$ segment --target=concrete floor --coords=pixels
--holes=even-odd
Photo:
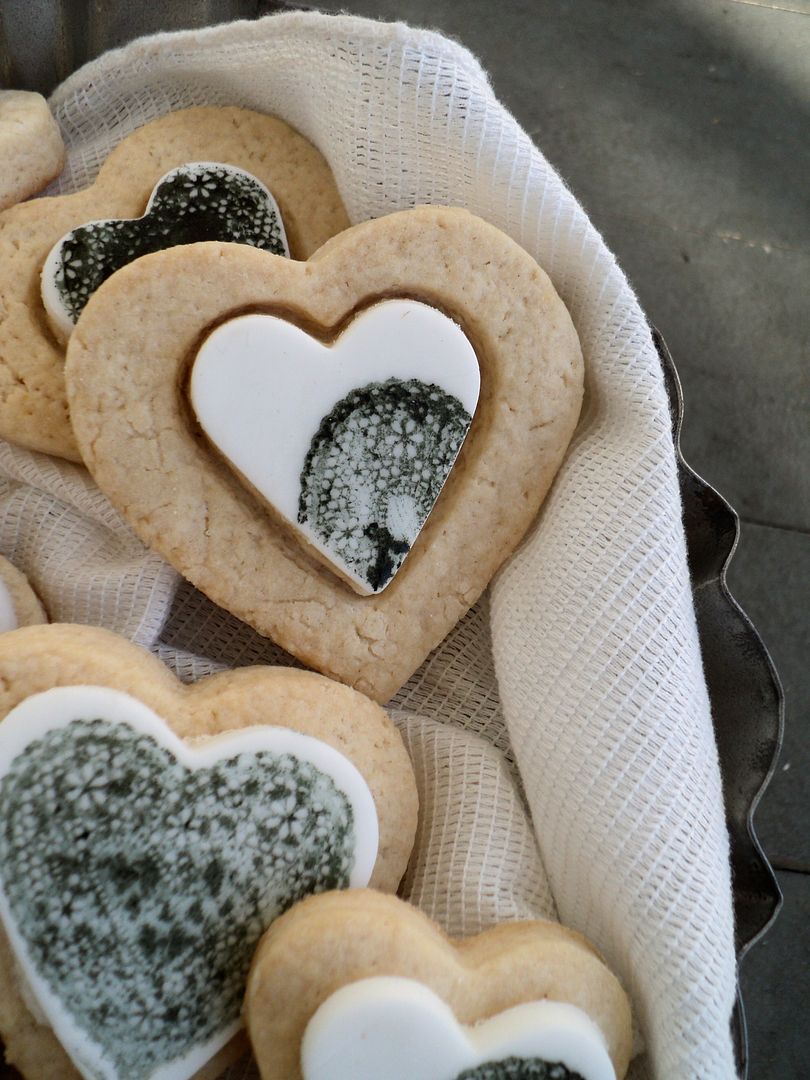
[[[730,572],[731,589],[759,629],[780,671],[788,700],[785,744],[775,777],[756,814],[756,826],[785,894],[785,908],[774,927],[746,958],[741,975],[749,1027],[751,1080],[804,1078],[810,1068],[808,925],[810,921],[810,742],[808,735],[810,564],[810,455],[807,282],[810,278],[810,145],[807,136],[810,107],[810,0],[351,0],[326,3],[321,7],[437,28],[473,49],[489,72],[496,92],[559,170],[619,258],[650,318],[662,330],[681,374],[686,404],[683,451],[693,467],[723,493],[743,518],[743,536]],[[153,8],[151,29],[176,27],[222,17],[222,4],[200,3],[193,18],[179,1]]]

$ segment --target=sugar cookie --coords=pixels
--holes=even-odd
[[[423,207],[363,223],[332,239],[305,264],[236,245],[199,244],[147,256],[115,273],[91,298],[68,345],[66,376],[73,425],[86,466],[141,537],[208,596],[315,668],[385,702],[474,602],[532,523],[565,452],[581,407],[583,364],[578,338],[565,307],[535,260],[503,233],[463,210]]]
[[[448,476],[469,429],[478,400],[480,377],[475,350],[457,323],[423,302],[391,299],[374,304],[359,313],[330,346],[324,344],[287,320],[269,315],[246,315],[223,323],[204,341],[189,371],[189,401],[204,433],[235,469],[319,558],[361,595],[377,594],[390,584],[416,540]]]
[[[290,909],[261,939],[249,976],[245,1004],[246,1023],[262,1080],[617,1080],[625,1076],[631,1048],[630,1007],[621,986],[585,939],[557,924],[539,921],[504,923],[467,940],[451,941],[425,916],[404,902],[367,889],[315,896]]]
[[[111,633],[90,627],[54,625],[22,629],[0,636],[0,819],[6,823],[0,837],[0,1029],[8,1057],[28,1080],[65,1080],[76,1075],[107,1080],[183,1080],[211,1075],[211,1063],[240,1053],[240,1009],[249,961],[261,932],[289,906],[310,893],[368,883],[394,891],[405,869],[415,830],[416,802],[413,774],[400,738],[383,711],[359,694],[311,673],[268,667],[239,669],[184,687],[152,656]]]
[[[213,162],[192,162],[171,170],[156,182],[142,216],[134,219],[108,219],[80,225],[58,240],[46,258],[41,275],[42,302],[54,333],[63,342],[67,340],[80,314],[94,290],[116,270],[144,254],[181,244],[210,240],[244,243],[288,257],[290,253],[278,204],[264,184],[245,170]]]

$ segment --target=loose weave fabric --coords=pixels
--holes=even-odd
[[[436,34],[343,16],[291,14],[143,40],[88,64],[54,92],[51,103],[67,143],[69,164],[52,192],[71,192],[90,183],[110,150],[133,129],[173,109],[200,104],[235,104],[279,115],[312,140],[330,162],[353,223],[425,202],[464,206],[508,233],[543,265],[572,313],[587,360],[586,404],[573,445],[534,528],[482,599],[391,704],[415,764],[422,802],[417,848],[405,882],[405,894],[454,934],[469,934],[505,919],[555,915],[593,939],[630,992],[646,1049],[633,1063],[633,1078],[724,1080],[735,1075],[729,1025],[735,985],[731,891],[719,773],[690,592],[667,400],[645,317],[609,251],[550,165],[495,97],[479,64],[466,50]],[[185,680],[249,662],[294,662],[278,648],[209,602],[142,546],[81,468],[1,444],[0,449],[0,550],[28,574],[55,619],[104,625],[151,649]],[[245,1063],[229,1072],[229,1080],[254,1075]]]

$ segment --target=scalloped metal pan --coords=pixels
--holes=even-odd
[[[781,908],[782,898],[777,879],[757,839],[753,822],[755,809],[772,775],[781,745],[783,729],[783,693],[775,667],[755,628],[729,591],[726,575],[740,535],[738,515],[720,494],[690,468],[681,454],[680,437],[684,414],[683,394],[676,368],[660,332],[650,327],[661,361],[671,409],[695,610],[719,756],[730,845],[738,965],[747,951],[772,923]],[[744,1007],[739,988],[732,1023],[739,1075],[744,1080],[748,1073],[748,1050]]]

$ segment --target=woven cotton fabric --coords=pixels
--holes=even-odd
[[[414,763],[422,801],[418,842],[403,891],[452,934],[470,934],[501,920],[555,915],[595,941],[630,993],[646,1049],[632,1064],[633,1078],[724,1080],[735,1075],[729,1026],[735,983],[731,890],[719,773],[690,592],[667,400],[645,317],[614,259],[554,170],[495,97],[479,64],[467,51],[439,35],[347,17],[291,14],[135,42],[84,67],[57,90],[50,101],[67,143],[68,166],[52,192],[71,192],[91,182],[110,149],[133,129],[171,110],[197,104],[235,104],[279,115],[316,143],[330,163],[353,222],[427,202],[464,206],[509,234],[542,264],[568,306],[582,341],[587,370],[586,403],[573,445],[535,526],[483,598],[391,703]],[[151,649],[185,680],[246,663],[294,661],[198,593],[142,546],[81,468],[0,444],[0,550],[29,575],[54,620],[85,622],[110,628]],[[229,1080],[254,1075],[245,1063],[229,1072]]]

